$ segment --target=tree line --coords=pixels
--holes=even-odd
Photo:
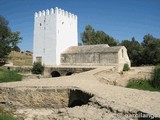
[[[158,38],[156,38],[150,34],[148,34],[144,35],[143,40],[141,43],[133,37],[132,36],[131,40],[123,40],[120,42],[119,42],[112,37],[105,33],[106,32],[100,31],[95,31],[93,27],[91,25],[87,25],[85,28],[84,32],[81,33],[81,38],[84,45],[102,44],[107,44],[110,46],[125,46],[127,49],[128,55],[131,61],[132,66],[152,65],[155,65],[160,63],[160,39]]]

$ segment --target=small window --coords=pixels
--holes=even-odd
[[[41,26],[42,26],[41,22],[40,25]]]
[[[38,62],[42,63],[42,57],[36,57],[36,62]]]

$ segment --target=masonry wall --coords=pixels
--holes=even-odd
[[[33,58],[33,62],[35,62],[37,61],[37,57],[41,58],[41,60],[42,64],[47,65],[56,65],[60,64],[60,55],[62,51],[71,46],[77,46],[78,44],[78,40],[77,21],[77,16],[68,12],[63,10],[56,7],[55,9],[48,10],[48,9],[45,11],[41,11],[37,13],[35,13],[34,26],[34,33]]]
[[[68,54],[62,54],[61,57],[61,64],[64,65],[117,65],[118,63],[118,53],[105,53],[101,52],[103,53],[84,53]]]
[[[122,47],[117,50],[114,50],[113,48],[105,52],[105,50],[100,52],[88,52],[88,54],[86,50],[86,52],[81,51],[83,52],[77,53],[79,52],[73,53],[66,53],[68,52],[61,54],[61,64],[64,65],[75,65],[82,66],[80,65],[84,66],[87,65],[91,66],[89,65],[98,66],[104,66],[102,65],[111,66],[116,66],[117,70],[118,72],[119,70],[119,72],[123,70],[124,64],[128,64],[130,68],[131,66],[131,64],[127,53],[127,49],[123,46],[120,46]]]

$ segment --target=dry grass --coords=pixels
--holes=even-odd
[[[13,63],[13,65],[20,66],[32,66],[32,54],[27,53],[23,53],[12,51],[9,56],[9,60],[8,61]]]

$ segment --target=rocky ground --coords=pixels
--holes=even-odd
[[[133,68],[128,72],[120,73],[116,72],[114,68],[110,67],[99,67],[97,69],[82,73],[70,76],[57,78],[50,78],[30,79],[19,82],[7,83],[1,83],[0,86],[1,90],[0,103],[4,102],[4,100],[8,100],[8,103],[12,102],[10,98],[5,96],[5,92],[4,89],[9,88],[15,89],[19,89],[24,90],[22,89],[39,88],[43,88],[45,91],[45,88],[53,88],[57,87],[61,88],[70,87],[75,87],[89,94],[95,95],[90,100],[88,104],[82,106],[78,106],[71,108],[61,108],[57,109],[49,108],[41,108],[25,107],[17,108],[15,115],[25,116],[25,120],[54,120],[108,120],[124,120],[141,119],[133,117],[135,114],[137,117],[137,114],[146,116],[151,115],[158,117],[160,116],[160,92],[152,92],[125,88],[119,86],[125,86],[128,79],[137,77],[141,77],[146,78],[150,76],[150,73],[153,67],[147,67]],[[41,94],[37,96],[41,98]],[[46,100],[47,98],[49,96],[46,96]]]
[[[73,108],[69,108],[53,109],[41,108],[43,109],[34,109],[34,110],[30,108],[23,109],[19,109],[14,113],[17,115],[22,116],[26,119],[24,120],[130,120],[134,118],[130,117],[127,117],[129,116],[119,113],[114,113],[104,108],[100,108],[89,105],[84,105],[82,106],[77,106]]]

